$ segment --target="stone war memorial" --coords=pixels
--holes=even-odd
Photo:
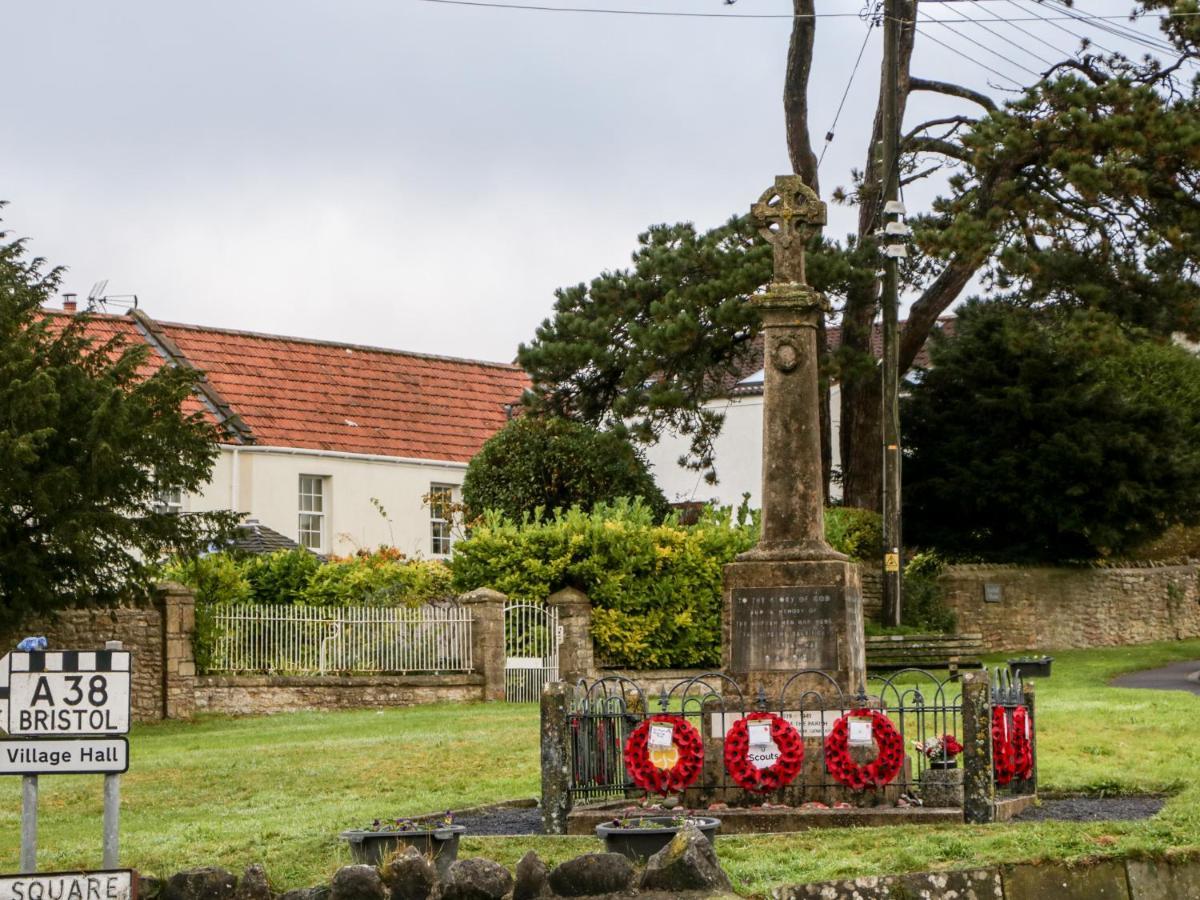
[[[772,283],[749,300],[761,311],[765,355],[762,528],[759,543],[724,568],[722,608],[722,669],[650,688],[621,675],[549,684],[542,698],[542,813],[545,832],[584,834],[678,826],[678,809],[692,810],[697,822],[725,833],[781,832],[833,826],[997,821],[1007,819],[1034,803],[1037,791],[1034,687],[1006,670],[945,676],[913,668],[880,675],[866,670],[861,582],[857,565],[830,547],[824,537],[824,500],[821,480],[817,329],[827,301],[805,281],[805,247],[825,223],[826,206],[798,176],[779,176],[751,208],[752,219],[774,251]]]

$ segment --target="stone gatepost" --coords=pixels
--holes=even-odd
[[[980,824],[995,821],[995,786],[994,782],[991,726],[992,716],[991,712],[992,704],[990,681],[987,672],[969,672],[962,677],[963,765],[963,805],[964,821],[969,824]]]
[[[593,643],[591,633],[591,604],[587,595],[576,589],[567,587],[553,594],[548,599],[546,605],[557,610],[560,633],[558,644],[560,680],[570,683],[593,677],[595,669]]]
[[[157,600],[160,607],[163,626],[163,718],[192,718],[195,708],[196,668],[193,641],[196,626],[195,613],[195,597],[189,588],[175,582],[162,582],[157,587]]]
[[[505,696],[505,668],[506,658],[504,608],[507,601],[506,595],[488,588],[480,588],[458,597],[458,602],[469,609],[472,615],[472,660],[475,671],[483,675],[485,680],[483,699],[491,701],[503,701]]]
[[[820,669],[832,675],[845,693],[852,696],[865,688],[865,650],[859,569],[825,542],[818,389],[817,327],[827,301],[805,281],[805,242],[825,224],[825,206],[798,176],[780,176],[752,208],[751,214],[774,251],[774,280],[767,290],[751,299],[762,313],[765,342],[764,374],[762,535],[758,545],[724,568],[722,639],[724,669],[751,695],[761,687],[776,697],[784,682],[799,669]],[[828,693],[828,687],[814,677],[798,687]]]
[[[569,707],[574,687],[561,681],[548,684],[543,691],[540,709],[541,805],[544,833],[563,835],[567,833],[567,816],[572,808],[569,789],[571,760],[571,735],[569,719]]]

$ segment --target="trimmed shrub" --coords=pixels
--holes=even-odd
[[[417,605],[450,596],[452,592],[450,571],[443,562],[436,560],[405,560],[395,550],[382,549],[371,553],[364,553],[348,558],[334,559],[314,571],[301,595],[303,604],[315,606],[338,606],[357,605],[380,606]]]
[[[682,527],[673,519],[657,524],[654,513],[639,501],[597,505],[589,514],[576,507],[550,517],[517,524],[497,513],[488,513],[467,540],[457,543],[451,563],[455,586],[460,592],[488,586],[513,598],[540,601],[563,587],[572,586],[587,593],[593,605],[592,631],[598,655],[607,664],[644,668],[716,665],[720,657],[720,591],[722,566],[757,540],[754,526],[734,524],[730,510],[705,510],[696,526]]]
[[[944,590],[938,580],[945,570],[945,562],[933,552],[916,553],[906,564],[903,575],[901,617],[903,626],[917,630],[945,633],[954,632],[956,625],[956,615],[946,606]]]
[[[669,512],[666,499],[650,475],[645,460],[625,437],[566,419],[525,416],[513,420],[485,443],[469,465],[463,481],[463,503],[470,519],[489,511],[498,511],[517,522],[540,511],[550,513],[577,505],[585,510],[620,497],[639,497],[659,521]]]
[[[825,530],[827,542],[836,549],[859,561],[874,561],[882,558],[883,537],[881,515],[873,510],[851,507],[830,507],[825,510]]]

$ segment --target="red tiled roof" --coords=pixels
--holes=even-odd
[[[249,428],[256,444],[461,462],[467,462],[506,421],[505,404],[517,403],[530,382],[524,372],[513,365],[437,357],[377,348],[168,323],[158,323],[191,363],[206,373],[210,382]]]
[[[254,444],[459,462],[467,462],[506,421],[505,404],[518,403],[530,379],[515,365],[446,358],[379,348],[147,320],[156,327],[158,340],[150,340],[131,317],[93,314],[87,331],[101,340],[117,332],[152,344],[155,370],[163,361],[162,335],[174,343],[182,359],[204,372],[211,387],[247,429]],[[196,408],[212,409],[209,403],[195,399]]]

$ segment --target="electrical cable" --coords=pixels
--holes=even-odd
[[[1040,77],[1040,73],[1012,59],[999,51],[995,50],[965,34],[948,22],[942,21],[937,22],[970,43],[1035,77]],[[923,19],[916,24],[928,24],[929,20]],[[921,31],[928,37],[928,31]]]
[[[1050,49],[1056,53],[1063,53],[1062,48],[1046,40],[1027,28],[1025,28],[1013,21],[1004,19],[992,13],[993,17],[990,21],[994,21],[1006,24]],[[980,10],[989,12],[980,0],[971,0],[969,1],[980,7]],[[1006,2],[1012,2],[1012,0],[1006,0]]]
[[[984,63],[930,34],[919,26],[925,23],[919,23],[916,30],[928,39],[968,61],[1009,82],[1018,88],[1024,88],[1023,84],[1010,76]]]
[[[960,13],[963,17],[962,22],[972,24],[984,30],[1003,41],[1016,48],[1023,53],[1031,56],[1035,59],[1047,66],[1055,65],[1053,61],[1044,58],[1030,50],[1025,46],[1011,39],[985,24],[983,21],[971,18],[964,13]]]
[[[867,28],[865,36],[834,117],[825,137],[825,142],[818,158],[817,165],[818,170],[830,145],[834,138],[834,133],[848,97],[852,85],[862,60],[872,32],[878,23],[878,14],[881,0],[876,0],[871,13],[867,20]]]

